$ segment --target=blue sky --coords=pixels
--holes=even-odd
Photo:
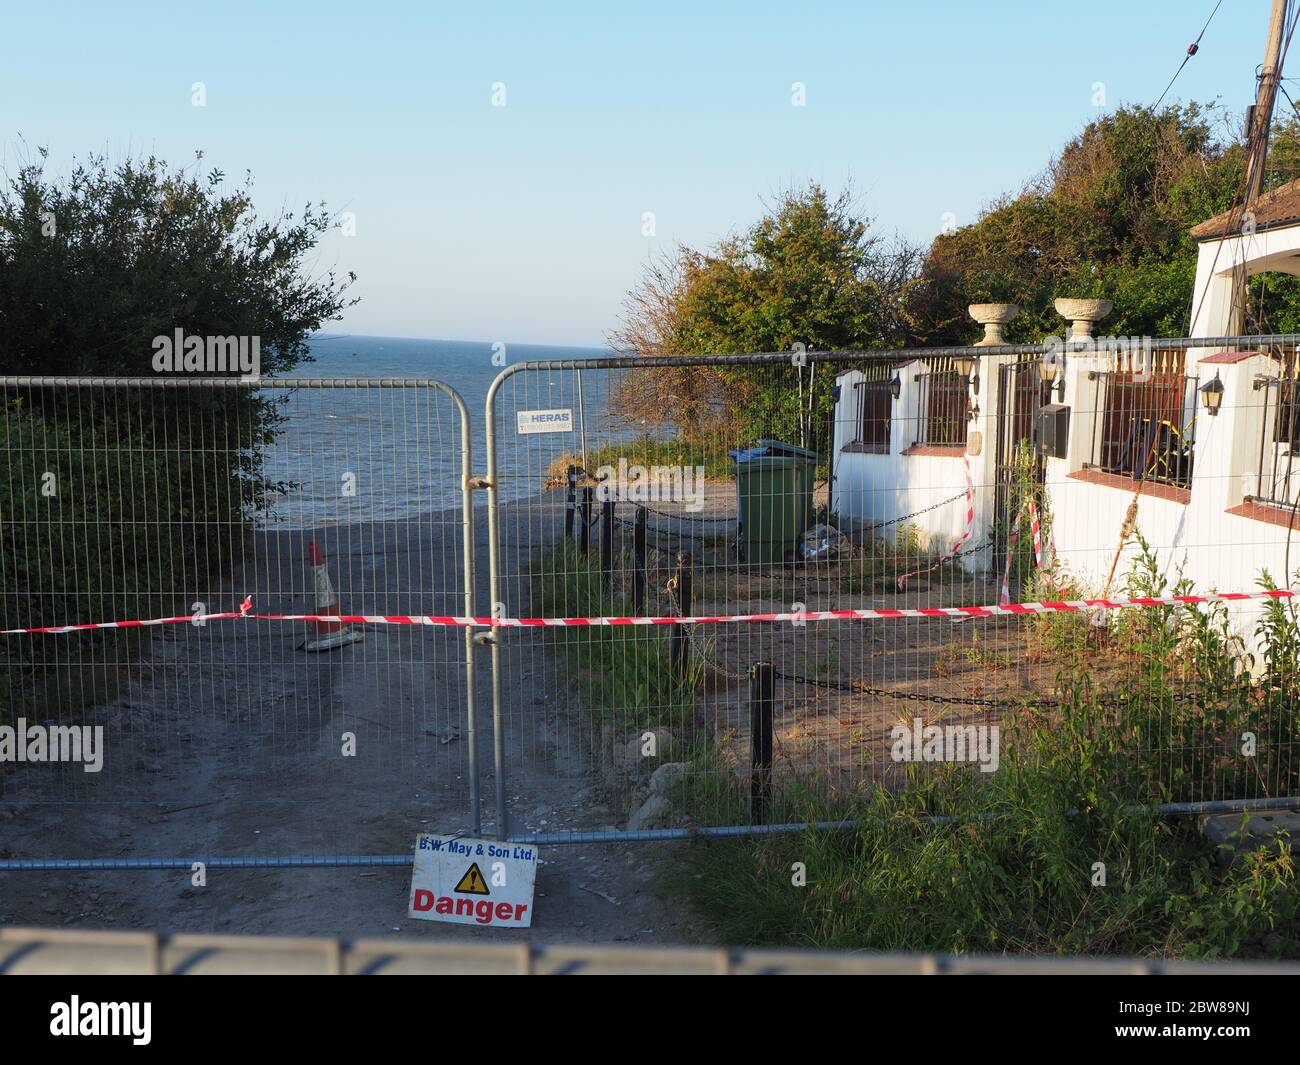
[[[4,13],[5,59],[0,65],[0,164],[11,171],[38,145],[48,146],[56,172],[91,150],[116,158],[145,152],[187,164],[197,149],[234,179],[251,169],[260,212],[319,201],[355,215],[356,236],[328,235],[313,267],[357,271],[360,303],[338,328],[352,333],[584,345],[601,343],[650,253],[682,242],[703,247],[760,216],[763,199],[814,178],[836,191],[849,180],[881,230],[928,242],[950,213],[963,225],[1001,192],[1018,189],[1087,121],[1123,102],[1155,102],[1213,6],[1213,0],[860,3],[391,3],[44,3]],[[1170,98],[1212,100],[1239,114],[1253,96],[1253,77],[1263,53],[1269,0],[1226,0]],[[806,107],[791,106],[793,82],[806,85]],[[190,104],[195,81],[206,85],[206,107]],[[493,84],[504,83],[506,107],[492,107]],[[642,236],[643,213],[655,215],[655,236]],[[1097,82],[1105,84],[1105,109],[1092,102]]]

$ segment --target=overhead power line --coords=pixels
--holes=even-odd
[[[1218,0],[1197,37],[1188,47],[1185,56],[1154,106],[1153,110],[1158,109],[1161,103],[1189,61],[1199,50],[1200,43],[1205,33],[1222,3],[1222,0]]]

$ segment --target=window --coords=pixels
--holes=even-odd
[[[1089,465],[1108,472],[1190,489],[1193,457],[1198,381],[1178,373],[1161,372],[1136,375],[1132,370],[1097,373],[1097,411]]]
[[[925,373],[918,376],[918,395],[917,444],[935,446],[965,446],[970,409],[969,381],[965,376],[954,371]]]
[[[1292,451],[1300,450],[1300,391],[1298,378],[1292,376],[1282,378],[1278,385],[1277,416],[1274,425],[1273,442],[1287,447]]]
[[[858,383],[859,406],[857,430],[855,443],[861,445],[860,449],[871,453],[888,454],[890,447],[892,397],[886,380]]]
[[[1296,461],[1300,453],[1300,383],[1293,358],[1289,358],[1282,364],[1280,376],[1261,381],[1258,392],[1262,397],[1264,416],[1259,452],[1261,467],[1253,500],[1288,507],[1292,506],[1300,489],[1300,464]]]

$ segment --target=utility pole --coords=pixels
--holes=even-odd
[[[1287,0],[1273,0],[1269,24],[1265,58],[1259,80],[1256,103],[1251,111],[1250,135],[1245,209],[1251,211],[1262,190],[1271,121],[1279,82],[1281,48]]]
[[[1253,221],[1256,202],[1262,193],[1272,115],[1280,78],[1281,46],[1288,0],[1272,0],[1265,55],[1258,82],[1256,102],[1248,108],[1246,127],[1248,153],[1246,161],[1245,200],[1237,217],[1241,235],[1253,230],[1253,225],[1248,229],[1246,222]],[[1228,331],[1235,336],[1243,332],[1247,316],[1249,276],[1244,265],[1239,263],[1233,266],[1232,298],[1228,321]]]

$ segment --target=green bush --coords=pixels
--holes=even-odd
[[[231,188],[220,171],[177,168],[153,157],[110,163],[93,156],[54,180],[47,175],[44,148],[0,182],[0,373],[11,376],[153,376],[154,338],[174,335],[259,338],[261,373],[282,374],[308,358],[308,336],[353,302],[342,295],[349,284],[307,262],[332,220],[322,204],[266,220],[252,209],[251,178]],[[188,613],[195,594],[237,561],[249,506],[272,488],[260,476],[260,455],[278,427],[277,402],[247,388],[38,387],[6,385],[0,403],[0,624],[23,627]],[[139,633],[121,632],[6,638],[0,649],[0,714],[41,707],[51,714],[111,694],[116,670],[130,662]]]
[[[260,486],[253,474],[252,433],[233,412],[248,399],[226,391],[170,399],[176,418],[147,418],[151,398],[118,390],[56,398],[46,395],[40,410],[14,399],[0,409],[0,545],[0,627],[17,628],[186,614],[212,573],[227,572],[239,560],[244,536],[244,510]],[[0,646],[0,701],[9,715],[33,708],[57,715],[64,700],[78,701],[111,692],[113,667],[128,662],[139,633],[111,630],[78,634],[10,636]],[[85,688],[87,662],[95,675],[80,698],[65,687]],[[62,674],[63,686],[46,691],[51,674]]]

